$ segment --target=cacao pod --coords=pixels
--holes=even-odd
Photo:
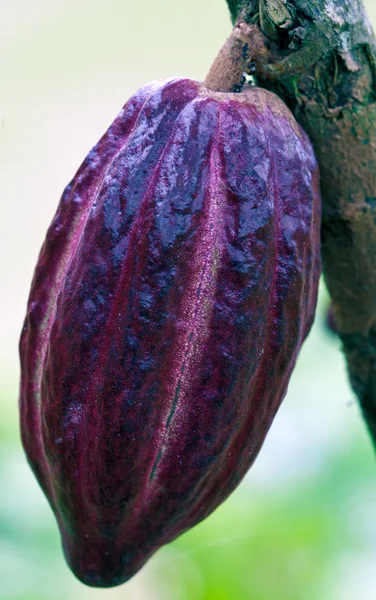
[[[39,256],[20,345],[22,373],[20,406],[22,439],[30,464],[56,515],[67,561],[78,578],[91,586],[113,586],[130,579],[156,550],[209,515],[236,488],[257,455],[285,392],[298,352],[313,322],[320,268],[319,251],[320,198],[318,169],[310,143],[281,100],[268,91],[254,88],[239,94],[213,93],[194,80],[178,78],[150,83],[135,94],[88,156],[63,195]]]

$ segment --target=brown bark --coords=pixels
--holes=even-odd
[[[236,27],[210,71],[206,82],[212,89],[234,91],[242,84],[243,72],[252,74],[259,85],[275,92],[284,99],[312,140],[320,166],[323,203],[322,252],[324,276],[332,299],[335,319],[347,359],[351,383],[358,397],[367,423],[376,446],[376,46],[375,39],[361,0],[227,0]]]

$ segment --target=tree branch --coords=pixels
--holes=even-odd
[[[367,423],[376,446],[376,49],[375,38],[361,0],[227,0],[233,20],[242,28],[242,42],[250,48],[243,52],[245,71],[251,65],[258,84],[277,93],[288,105],[313,142],[321,171],[323,205],[322,250],[324,276],[332,299],[335,319],[347,359],[351,383],[358,397]],[[236,76],[228,79],[233,90],[240,76],[238,64]],[[217,80],[224,89],[224,84],[210,72],[213,86]],[[244,27],[248,27],[248,39],[244,40]]]

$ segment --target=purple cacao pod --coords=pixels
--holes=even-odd
[[[257,455],[285,392],[301,345],[313,322],[320,268],[319,251],[320,200],[318,171],[311,144],[281,100],[267,91],[255,88],[239,94],[213,93],[194,80],[178,78],[150,83],[135,94],[88,156],[63,195],[39,256],[20,345],[22,373],[20,406],[22,438],[29,462],[55,513],[68,563],[79,579],[92,586],[116,586],[132,577],[156,550],[209,515],[240,482]]]

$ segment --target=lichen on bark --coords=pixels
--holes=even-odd
[[[248,39],[242,34],[242,63],[217,64],[217,69],[225,68],[239,74],[252,64],[252,73],[259,85],[275,92],[285,101],[312,140],[320,166],[323,203],[322,242],[323,273],[333,304],[333,311],[347,360],[351,384],[359,399],[364,416],[376,446],[376,42],[362,0],[227,0],[233,22],[248,29]]]

